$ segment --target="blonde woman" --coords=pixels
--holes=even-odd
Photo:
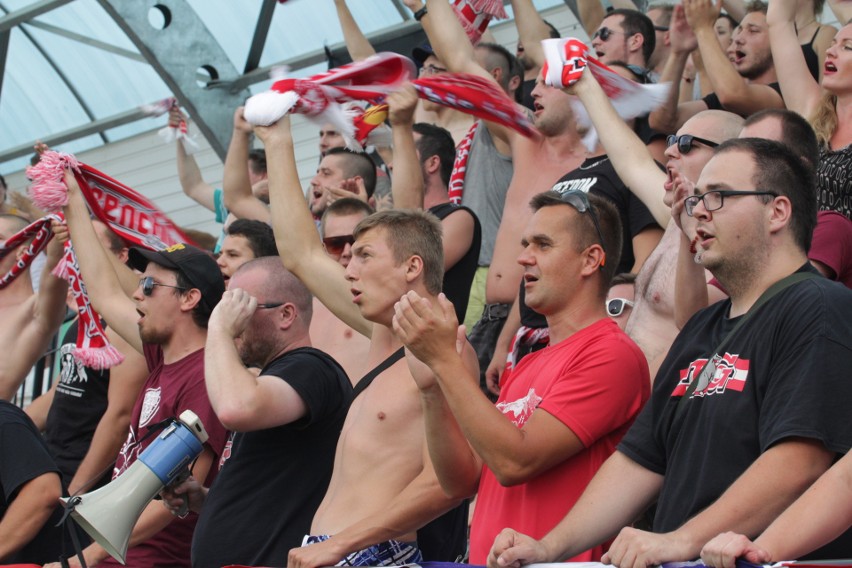
[[[820,210],[835,210],[852,219],[852,25],[845,25],[834,37],[825,53],[822,84],[817,83],[808,70],[803,52],[799,45],[795,23],[797,10],[797,0],[771,0],[767,16],[773,60],[784,64],[775,67],[786,107],[808,118],[815,130],[821,148],[818,168],[818,202]]]

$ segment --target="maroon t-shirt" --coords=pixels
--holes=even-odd
[[[114,479],[135,462],[141,452],[156,439],[156,434],[140,442],[147,432],[147,428],[167,418],[177,417],[185,410],[190,409],[199,417],[209,436],[206,445],[217,455],[203,484],[209,488],[218,470],[216,464],[225,444],[227,434],[210,405],[204,381],[204,350],[199,350],[174,363],[164,364],[161,346],[145,344],[144,353],[150,373],[135,403],[127,439],[122,447],[113,472]],[[190,546],[197,517],[193,512],[182,519],[176,517],[166,528],[147,541],[129,549],[126,560],[127,566],[144,566],[154,568],[167,568],[190,567]],[[122,566],[110,556],[97,567],[117,567]]]

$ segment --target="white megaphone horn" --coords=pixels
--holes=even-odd
[[[71,508],[71,515],[80,526],[115,559],[124,564],[132,529],[144,509],[162,488],[175,481],[201,452],[203,443],[207,441],[208,436],[199,418],[191,410],[185,410],[177,420],[173,420],[139,456],[129,468],[110,483],[98,490],[78,496],[61,499],[66,508]]]

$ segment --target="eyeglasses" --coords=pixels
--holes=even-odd
[[[448,68],[439,67],[432,64],[428,64],[421,67],[419,73],[421,75],[435,75],[448,72]]]
[[[323,239],[323,244],[327,253],[331,256],[339,258],[343,253],[347,244],[351,246],[355,241],[354,235],[342,235],[344,236],[327,237]]]
[[[626,307],[634,307],[634,302],[621,298],[613,298],[605,302],[607,314],[611,317],[620,317]]]
[[[599,238],[600,245],[604,252],[604,257],[600,266],[601,270],[605,266],[606,258],[606,250],[603,237],[598,218],[591,206],[586,193],[580,190],[569,190],[560,195],[561,201],[567,203],[573,207],[581,214],[588,212],[593,222]]]
[[[187,288],[176,286],[163,284],[155,281],[153,277],[149,276],[141,278],[139,283],[144,296],[151,296],[153,292],[155,286],[167,287],[183,291]]]
[[[611,29],[607,27],[602,27],[593,33],[591,40],[593,40],[599,37],[604,42],[608,41],[612,34],[617,33],[627,35],[626,32]]]
[[[279,307],[285,304],[283,303],[285,302],[275,302],[273,303],[258,303],[257,305],[257,309],[270,309]]]
[[[656,31],[665,32],[669,31],[670,28],[668,26],[664,26],[654,25],[654,30]]]
[[[687,197],[684,201],[684,208],[688,216],[692,217],[695,208],[699,202],[703,202],[705,210],[709,212],[718,210],[723,207],[725,197],[755,195],[753,196],[764,195],[769,195],[777,198],[777,193],[766,191],[712,190],[700,195],[695,195]]]
[[[700,143],[712,148],[719,146],[719,143],[718,143],[692,135],[684,134],[679,136],[675,135],[669,135],[666,140],[667,148],[677,143],[677,146],[679,153],[684,155],[689,153],[692,149],[695,142]]]

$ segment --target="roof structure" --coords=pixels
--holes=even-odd
[[[18,171],[28,162],[37,139],[63,151],[78,153],[147,131],[156,126],[139,107],[175,95],[219,157],[223,158],[230,134],[233,109],[251,94],[269,87],[268,73],[274,66],[287,65],[292,76],[308,76],[326,68],[329,54],[340,63],[347,60],[341,31],[332,0],[166,0],[0,0],[0,171]],[[349,0],[348,5],[360,27],[377,48],[404,52],[423,37],[419,26],[401,0]],[[535,0],[536,8],[543,9],[563,4],[563,0]]]

